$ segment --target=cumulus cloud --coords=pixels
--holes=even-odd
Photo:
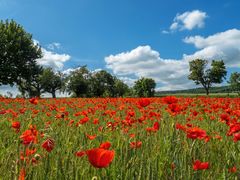
[[[153,78],[157,83],[161,83],[164,86],[168,86],[172,84],[178,85],[180,86],[184,84],[187,80],[188,68],[188,63],[185,61],[176,60],[172,59],[161,59],[159,52],[156,51],[150,48],[152,47],[148,46],[140,46],[128,52],[124,52],[119,54],[109,56],[104,59],[107,65],[107,68],[112,69],[113,73],[123,77],[129,75],[134,75],[136,78],[145,77]],[[185,87],[181,87],[181,89],[183,88]]]
[[[63,67],[65,62],[71,59],[71,56],[67,54],[61,54],[54,52],[55,50],[60,48],[61,46],[61,44],[59,43],[53,42],[55,43],[48,44],[46,49],[42,47],[41,48],[43,55],[43,57],[39,59],[37,59],[37,63],[40,65],[53,68],[55,70],[61,70]],[[33,41],[35,45],[40,45],[40,43],[39,41],[34,39]]]
[[[134,87],[133,86],[136,80],[137,82],[137,79],[136,78],[124,77],[118,77],[118,78],[130,87]]]
[[[196,52],[188,55],[184,54],[181,59],[165,59],[161,58],[160,53],[154,50],[148,45],[144,46],[140,46],[132,50],[127,52],[123,52],[115,55],[110,55],[105,57],[106,67],[112,70],[115,75],[123,77],[135,76],[136,78],[145,77],[149,77],[154,79],[157,83],[161,85],[160,90],[166,90],[187,89],[195,86],[193,82],[189,81],[187,77],[189,73],[189,61],[194,59],[199,58],[210,60],[215,59],[223,59],[227,67],[240,67],[240,31],[236,29],[232,29],[227,31],[209,36],[205,38],[200,36],[188,37],[184,39],[184,43],[193,44],[197,48]]]
[[[205,19],[207,18],[207,14],[205,12],[198,10],[194,10],[192,11],[188,11],[181,14],[177,14],[174,19],[172,24],[171,25],[169,29],[172,31],[181,30],[191,30],[195,28],[200,28],[204,27],[205,23]]]
[[[70,60],[71,56],[67,54],[60,54],[50,51],[47,50],[43,48],[42,47],[43,57],[39,59],[37,59],[37,63],[40,65],[44,66],[51,67],[55,70],[61,70],[63,67],[65,62],[69,60]]]
[[[186,59],[194,59],[199,58],[211,60],[209,59],[222,59],[228,67],[240,67],[240,30],[236,29],[232,29],[224,32],[214,34],[205,38],[201,36],[193,36],[187,37],[183,40],[185,43],[192,44],[199,50],[194,53],[195,54],[189,55],[184,55],[185,60]]]

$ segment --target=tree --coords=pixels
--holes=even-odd
[[[133,88],[135,92],[138,97],[150,97],[154,96],[156,84],[154,80],[150,78],[144,78],[144,77],[136,81],[133,87]]]
[[[41,58],[42,56],[41,48],[32,41],[32,35],[26,32],[23,27],[18,24],[13,20],[9,21],[7,20],[5,22],[0,20],[0,85],[4,84],[8,84],[12,85],[15,83],[17,84],[22,83],[22,79],[29,80],[30,75],[30,71],[29,71],[32,67],[36,65],[36,59]]]
[[[97,97],[101,97],[105,96],[112,97],[114,96],[114,78],[111,74],[104,70],[102,70],[97,72],[93,74],[92,73],[91,82],[90,87],[91,85],[90,91],[91,91],[93,96]]]
[[[52,69],[53,68],[47,68],[45,69],[44,69],[41,76],[40,77],[40,82],[45,92],[51,93],[53,98],[56,98],[56,91],[61,89],[63,86],[63,75],[59,72],[55,73]]]
[[[124,83],[124,82],[119,79],[115,77],[114,82],[114,93],[115,97],[121,97],[127,94],[128,92],[129,94],[129,89],[128,85]]]
[[[206,92],[207,96],[209,94],[209,90],[211,86],[215,83],[222,83],[224,78],[225,78],[227,73],[225,65],[223,61],[221,60],[219,61],[213,60],[211,64],[211,68],[207,69],[206,68],[208,60],[197,59],[189,62],[190,68],[190,74],[188,77],[189,79],[194,81],[196,85],[197,85],[201,84],[204,88]]]
[[[81,67],[70,73],[70,74],[67,79],[66,86],[67,91],[74,94],[77,97],[86,97],[88,94],[90,78],[90,73],[86,66],[83,66]]]
[[[43,68],[41,66],[37,65],[33,65],[28,71],[29,75],[26,80],[23,78],[19,79],[18,86],[19,91],[21,92],[22,96],[26,97],[40,97],[42,93],[44,93],[45,92],[43,86],[41,82],[41,76],[43,72]]]
[[[240,73],[236,72],[235,72],[231,74],[230,78],[229,83],[233,91],[236,91],[240,97]]]

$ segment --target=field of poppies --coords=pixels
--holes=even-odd
[[[205,97],[191,98],[178,98],[170,96],[161,98],[105,98],[73,99],[69,98],[55,99],[12,99],[0,98],[0,179],[132,179],[240,179],[240,172],[240,98],[209,98]]]

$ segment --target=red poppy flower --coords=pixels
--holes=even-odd
[[[23,144],[26,145],[28,145],[32,143],[36,143],[37,141],[37,132],[35,132],[32,130],[26,130],[25,133],[24,131],[20,137],[20,140],[21,138]]]
[[[237,171],[237,170],[236,166],[232,166],[234,167],[228,169],[229,172],[232,173],[236,173]]]
[[[102,143],[99,147],[99,148],[108,149],[111,147],[111,143],[107,141],[107,142]]]
[[[181,112],[182,108],[181,106],[175,103],[174,104],[170,104],[169,103],[168,108],[170,112],[170,113],[177,114]]]
[[[160,126],[158,122],[155,122],[153,125],[153,127],[147,127],[146,130],[148,132],[154,132],[158,131]]]
[[[54,145],[54,140],[50,139],[45,140],[42,144],[42,149],[43,147],[46,151],[51,152],[53,150],[55,143]]]
[[[155,122],[153,126],[153,129],[157,131],[157,129],[158,131],[160,127],[159,122]]]
[[[227,134],[227,135],[231,136],[232,135],[235,133],[239,132],[240,130],[240,123],[234,123],[236,124],[232,124],[231,123],[230,128]]]
[[[98,136],[96,135],[90,135],[86,134],[86,135],[89,140],[93,140]]]
[[[29,99],[29,102],[32,104],[37,105],[38,103],[38,99],[36,98],[33,98]]]
[[[206,130],[203,130],[197,127],[193,127],[195,128],[189,128],[187,131],[187,137],[193,139],[204,139],[207,135],[205,131]]]
[[[236,142],[240,140],[240,133],[235,133],[234,136],[233,141]]]
[[[95,118],[93,121],[93,124],[99,124],[99,119]]]
[[[75,154],[75,156],[80,157],[84,156],[86,153],[85,151],[77,151]]]
[[[93,149],[86,151],[86,153],[88,157],[88,159],[91,164],[92,165],[97,168],[104,168],[108,166],[109,166],[109,165],[112,161],[114,157],[115,153],[113,150],[107,150],[100,148],[96,148],[94,149]]]
[[[132,133],[133,134],[129,134],[130,139],[131,138],[134,138],[136,135]]]
[[[20,173],[18,179],[19,180],[25,180],[26,172],[24,168],[21,168]]]
[[[79,122],[79,124],[84,124],[88,122],[89,120],[89,118],[87,117],[82,118]]]
[[[130,147],[133,148],[140,148],[142,146],[142,142],[140,141],[136,141],[138,142],[130,142]]]
[[[174,96],[168,96],[164,98],[163,97],[163,102],[167,104],[173,104],[178,102],[178,99]]]
[[[20,128],[21,125],[19,121],[14,121],[16,122],[12,122],[12,128],[13,128],[17,131],[15,132],[19,132]]]
[[[187,129],[187,127],[181,124],[177,123],[175,127],[177,127],[175,128],[181,130],[186,131]]]
[[[27,157],[28,156],[33,155],[36,151],[37,149],[36,148],[32,149],[27,148],[25,153]]]
[[[138,102],[138,103],[141,107],[145,107],[149,105],[150,104],[150,100],[146,98],[141,98]]]
[[[209,163],[207,162],[201,162],[200,160],[196,160],[193,165],[193,169],[196,170],[198,170],[209,169]]]
[[[0,114],[3,115],[7,113],[7,111],[5,110],[0,110]]]

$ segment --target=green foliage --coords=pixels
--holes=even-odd
[[[8,84],[12,85],[15,83],[17,84],[22,83],[22,79],[29,82],[29,79],[32,67],[36,65],[36,59],[41,58],[42,56],[41,48],[32,41],[32,35],[26,32],[21,25],[17,24],[14,20],[9,21],[7,20],[5,22],[0,20],[0,84]]]
[[[190,74],[188,77],[189,79],[194,81],[197,85],[201,84],[204,88],[206,92],[207,96],[209,93],[209,88],[215,83],[222,83],[227,73],[225,65],[223,61],[221,60],[219,61],[213,60],[211,64],[211,68],[207,69],[206,68],[207,64],[207,60],[197,59],[189,62],[190,68]]]
[[[51,68],[46,68],[45,70],[44,68],[42,75],[40,77],[40,81],[42,85],[45,92],[51,93],[53,98],[56,98],[56,92],[57,90],[61,90],[63,86],[63,75],[59,72],[55,73]]]
[[[114,84],[114,91],[115,97],[121,97],[126,96],[129,92],[130,94],[130,91],[128,85],[127,85],[122,81],[118,79],[115,77]]]
[[[41,82],[41,75],[43,72],[43,68],[41,66],[35,65],[31,67],[32,68],[28,70],[29,75],[27,79],[20,79],[18,84],[18,88],[21,93],[23,97],[40,97],[44,90],[43,86]]]
[[[81,67],[70,73],[70,74],[67,79],[67,83],[66,87],[68,92],[74,94],[74,96],[79,97],[86,97],[88,94],[90,79],[90,73],[86,66],[83,66]]]
[[[108,96],[109,97],[113,97],[114,95],[114,79],[112,75],[106,71],[104,70],[102,70],[97,72],[93,74],[92,73],[91,82],[91,91],[93,96],[96,97],[104,97]]]
[[[77,69],[70,74],[66,79],[66,88],[69,93],[72,93],[73,97],[118,97],[126,95],[128,92],[128,86],[122,82],[122,81],[108,73],[107,71],[103,70],[96,72],[90,73],[86,66],[84,66],[78,69]]]
[[[135,94],[139,97],[152,97],[154,96],[156,84],[154,80],[150,78],[142,78],[138,80],[137,80],[134,85],[133,90],[134,88]]]
[[[229,82],[230,85],[234,92],[235,91],[236,91],[240,97],[240,73],[236,72],[235,72],[231,74]]]

